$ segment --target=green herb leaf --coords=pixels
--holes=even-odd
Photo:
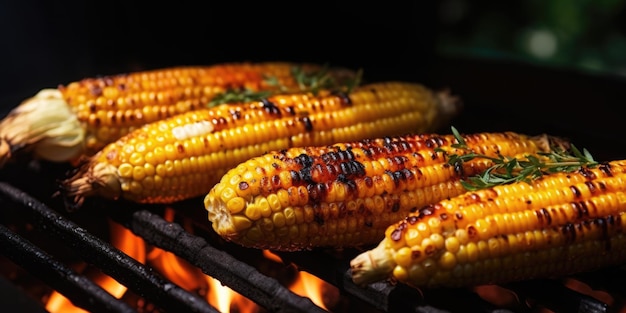
[[[469,148],[464,140],[456,128],[452,127],[452,131],[457,143],[450,146],[468,152],[464,154],[450,154],[444,149],[436,147],[435,151],[445,154],[448,158],[448,163],[456,167],[461,166],[465,162],[478,158],[491,160],[494,164],[480,175],[469,177],[461,182],[465,189],[472,191],[515,182],[529,182],[542,176],[549,173],[566,172],[572,172],[577,170],[584,166],[594,167],[599,164],[585,148],[582,152],[573,145],[566,151],[558,147],[552,147],[552,152],[541,152],[536,155],[527,155],[520,159],[500,155],[496,158],[478,153]]]
[[[221,104],[236,103],[255,101],[258,101],[271,95],[273,93],[269,91],[261,91],[257,92],[247,89],[243,89],[241,90],[227,90],[226,92],[216,95],[208,104],[209,107],[213,107]]]

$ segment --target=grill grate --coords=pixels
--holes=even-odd
[[[552,280],[517,283],[504,286],[515,293],[520,300],[519,305],[513,308],[500,308],[483,299],[476,293],[464,289],[420,291],[400,284],[376,283],[362,289],[351,283],[347,261],[356,251],[347,250],[335,254],[323,251],[285,252],[278,253],[285,263],[294,263],[300,269],[311,273],[338,287],[343,294],[359,300],[377,310],[387,312],[455,312],[471,307],[481,312],[530,312],[537,307],[544,307],[559,312],[609,312],[609,305],[589,296],[566,288],[561,282]],[[178,223],[165,221],[160,215],[139,205],[115,206],[108,203],[107,213],[117,222],[129,229],[147,242],[177,255],[269,311],[276,312],[325,312],[306,298],[299,296],[284,287],[276,280],[261,273],[253,267],[233,256],[245,252],[245,247],[231,253],[214,247],[203,237],[189,234]],[[81,257],[167,312],[218,312],[203,299],[168,281],[141,264],[25,192],[6,182],[0,182],[0,198],[4,204],[22,214],[28,215],[42,231],[52,234],[75,250]],[[137,312],[127,304],[115,298],[89,280],[48,255],[38,247],[5,226],[0,225],[0,253],[7,257],[70,299],[75,305],[93,312]],[[597,275],[583,275],[582,279],[619,295],[625,292],[617,277],[624,276],[621,270],[609,269]],[[610,275],[615,278],[608,282],[601,275]]]

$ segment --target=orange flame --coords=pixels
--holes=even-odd
[[[144,264],[146,255],[145,243],[141,238],[134,235],[131,231],[116,223],[109,221],[109,227],[112,234],[116,234],[110,238],[113,245],[125,253],[134,258],[138,261]],[[70,300],[56,291],[53,291],[50,296],[46,304],[46,310],[50,312],[81,313],[86,311],[73,305]],[[126,292],[127,288],[109,276],[100,272],[96,272],[90,278],[94,283],[100,286],[115,297],[120,298]]]
[[[165,277],[185,290],[201,294],[206,293],[205,297],[210,304],[221,312],[227,313],[234,312],[262,312],[261,308],[251,300],[239,294],[212,277],[206,275],[198,268],[170,252],[154,247],[147,251],[145,242],[123,226],[113,222],[109,222],[111,234],[111,244],[141,263],[151,265]],[[317,305],[328,310],[327,304],[333,305],[333,297],[339,294],[337,288],[307,272],[299,271],[296,278],[288,288],[296,294],[308,298]],[[86,311],[74,306],[69,300],[55,290],[50,296],[45,309],[52,313],[60,312],[69,313],[82,313]],[[93,281],[115,297],[121,298],[128,289],[112,278],[100,272],[96,272],[89,276]],[[268,250],[263,250],[263,256],[273,262],[282,263],[282,259]],[[164,218],[169,221],[174,221],[174,210],[168,209],[165,213]]]

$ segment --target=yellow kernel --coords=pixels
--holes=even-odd
[[[275,227],[282,227],[285,225],[286,221],[284,214],[281,212],[274,212],[276,213],[272,214],[272,219],[274,223]]]
[[[423,252],[424,252],[426,256],[431,256],[436,253],[436,249],[434,245],[432,240],[430,238],[426,238],[422,241],[421,248]]]
[[[461,245],[458,250],[456,254],[457,261],[460,263],[467,263],[469,259],[468,260],[468,255],[466,246],[462,245]]]
[[[148,176],[143,179],[142,184],[144,188],[144,190],[153,190],[154,188],[154,180],[152,176]]]
[[[142,166],[144,163],[143,155],[140,153],[134,152],[130,155],[129,160],[129,162],[133,165],[138,166]]]
[[[420,233],[423,238],[429,237],[431,233],[430,228],[427,224],[423,222],[419,222],[416,226],[416,228]]]
[[[139,182],[135,181],[131,181],[130,184],[129,189],[130,193],[138,195],[142,193],[143,189],[142,185]]]
[[[245,236],[246,238],[247,239],[254,242],[261,240],[264,236],[263,237],[263,233],[258,227],[255,227],[251,228],[247,231]],[[244,223],[246,222],[241,221]],[[248,227],[243,228],[244,229]]]
[[[132,177],[133,173],[133,167],[132,165],[127,163],[122,163],[118,168],[118,175],[122,178],[128,178]]]
[[[276,194],[271,194],[267,196],[267,200],[269,204],[272,211],[277,211],[281,209],[281,200],[280,200],[278,195]]]
[[[222,192],[218,195],[220,195],[220,199],[225,203],[226,203],[231,199],[236,196],[236,193],[233,188],[227,187],[222,190]]]
[[[489,254],[494,257],[496,257],[502,255],[502,251],[503,247],[501,247],[500,242],[498,239],[494,238],[490,238],[487,242],[487,245],[489,250]]]
[[[287,207],[283,212],[283,213],[285,217],[285,221],[286,225],[292,225],[296,223],[297,216],[295,210],[291,207]]]
[[[481,259],[485,259],[489,257],[489,247],[486,240],[481,240],[476,243],[476,244],[478,251],[478,258]]]
[[[153,152],[146,152],[144,156],[144,160],[146,163],[147,164],[156,164],[157,162]]]
[[[434,247],[439,250],[444,248],[445,246],[445,241],[443,237],[443,236],[438,233],[434,233],[430,236],[430,240],[432,241]]]
[[[404,282],[408,280],[409,274],[407,270],[403,267],[399,265],[398,265],[394,267],[393,272],[393,276],[398,280],[402,282]]]
[[[257,203],[258,209],[263,217],[268,217],[270,216],[272,212],[269,204],[266,198],[262,198],[257,201]]]
[[[455,254],[448,251],[445,251],[441,256],[439,260],[439,265],[442,269],[449,270],[455,267],[456,265],[456,258]]]
[[[469,236],[466,230],[464,229],[457,229],[455,232],[455,236],[459,241],[460,244],[463,245],[467,244],[469,241]]]
[[[250,219],[254,221],[255,221],[261,218],[262,216],[261,211],[257,205],[253,204],[250,204],[246,206],[244,214]]]
[[[232,223],[235,231],[240,231],[244,229],[250,228],[252,225],[252,221],[244,216],[242,215],[237,215],[232,217]]]
[[[421,264],[417,263],[410,266],[408,271],[409,273],[409,277],[411,282],[417,285],[422,285],[426,283],[429,277],[428,275]]]
[[[399,265],[404,267],[408,267],[411,263],[411,258],[412,252],[410,248],[408,247],[403,247],[396,251],[396,252],[394,256],[394,261]]]
[[[467,254],[469,263],[470,262],[475,262],[478,258],[478,249],[477,245],[473,242],[471,242],[466,245]]]
[[[231,214],[236,214],[240,212],[244,209],[245,205],[245,200],[240,197],[236,197],[231,199],[227,202],[226,206]]]
[[[140,181],[144,179],[146,175],[145,174],[144,167],[140,166],[135,166],[133,169],[133,179],[137,181]]]
[[[405,241],[407,246],[411,247],[416,246],[421,246],[421,242],[422,238],[418,230],[414,228],[409,228],[406,232],[405,237]]]
[[[452,253],[456,253],[459,249],[460,245],[460,243],[457,237],[450,237],[445,240],[445,246],[446,250]]]
[[[144,164],[144,171],[146,176],[153,176],[155,173],[155,169],[154,165],[150,164],[151,163],[148,163]]]
[[[160,189],[163,185],[163,178],[161,176],[155,175],[154,178],[154,185],[155,189]]]
[[[431,233],[441,233],[441,220],[437,217],[433,217],[435,218],[429,218],[427,221],[428,225],[430,229]]]

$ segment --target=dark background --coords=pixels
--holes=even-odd
[[[4,48],[0,50],[2,76],[1,93],[22,93],[26,96],[42,87],[51,86],[89,76],[177,65],[191,65],[235,61],[285,60],[319,62],[356,68],[366,68],[374,76],[385,78],[397,77],[398,73],[406,73],[406,78],[421,79],[432,55],[435,30],[435,5],[430,3],[393,1],[352,4],[348,2],[316,1],[303,5],[298,1],[279,3],[264,1],[242,3],[235,1],[169,1],[163,2],[113,1],[61,1],[21,0],[0,2],[0,35]]]
[[[480,55],[446,54],[437,48],[445,38],[474,38],[472,25],[484,25],[471,19],[488,8],[492,13],[497,6],[471,7],[457,24],[450,25],[451,3],[466,3],[460,0],[453,1],[303,2],[170,1],[165,2],[117,1],[62,1],[22,0],[17,1],[0,1],[0,105],[3,113],[42,88],[53,87],[86,77],[179,65],[195,65],[234,61],[306,61],[362,69],[367,80],[403,80],[419,82],[434,88],[448,88],[463,100],[465,111],[452,123],[462,131],[500,131],[509,130],[534,134],[546,132],[570,138],[581,148],[588,148],[599,160],[626,158],[626,140],[622,107],[626,101],[625,77],[614,73],[587,72],[567,67],[553,67],[496,54]],[[515,10],[508,9],[490,15],[507,22],[508,28],[519,19],[507,19]],[[450,36],[453,26],[462,29]],[[497,36],[507,39],[506,32]]]

